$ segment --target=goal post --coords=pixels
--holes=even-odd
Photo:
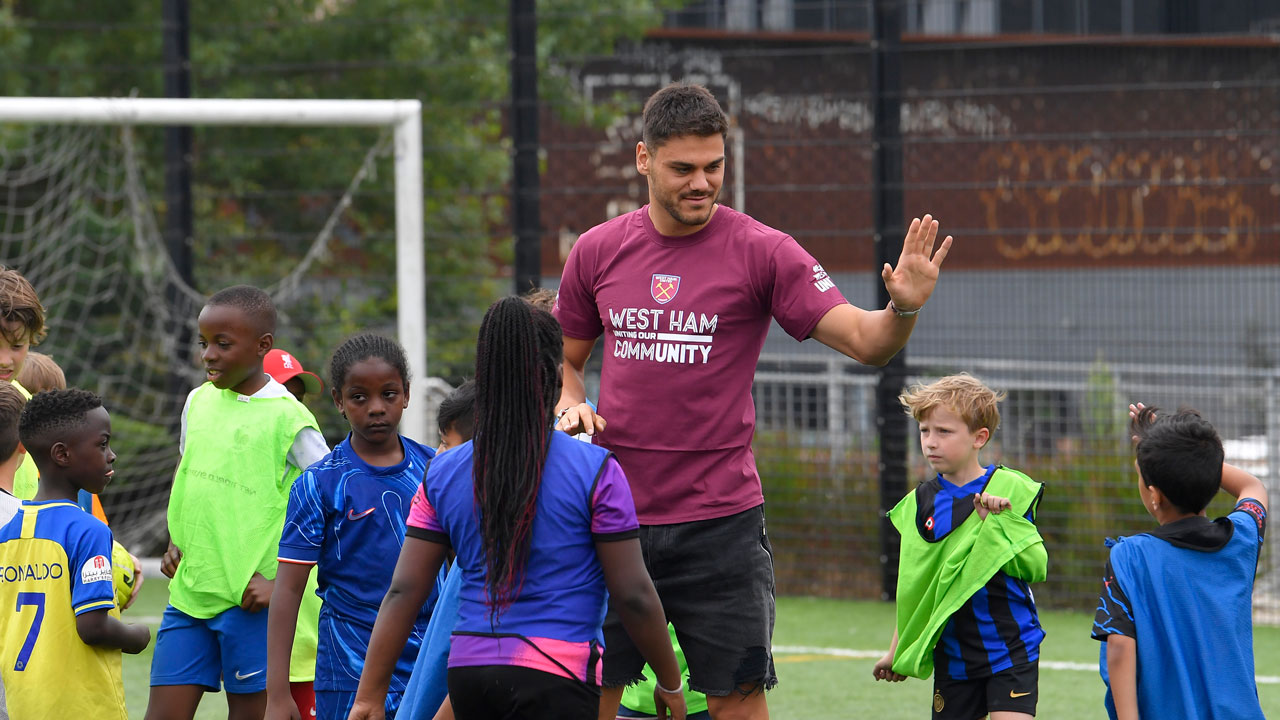
[[[393,134],[396,257],[397,333],[406,353],[412,376],[425,381],[427,373],[421,110],[421,102],[415,99],[381,100],[187,99],[132,98],[0,97],[0,123],[21,124],[192,126],[392,127]],[[424,404],[419,404],[416,412],[405,413],[400,432],[423,443],[432,444]]]

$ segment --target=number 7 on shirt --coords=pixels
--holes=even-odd
[[[33,621],[27,637],[20,650],[14,667],[14,671],[24,671],[31,655],[42,624],[45,612],[45,594],[41,592],[21,592],[17,594],[15,611],[21,613],[24,606],[34,606],[36,609]]]

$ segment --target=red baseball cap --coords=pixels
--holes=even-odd
[[[283,384],[288,380],[294,377],[300,378],[307,393],[320,393],[323,389],[323,382],[317,375],[305,370],[299,360],[291,354],[279,349],[271,349],[265,357],[263,363],[264,371],[279,383]]]

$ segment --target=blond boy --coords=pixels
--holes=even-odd
[[[1000,422],[998,404],[1004,397],[968,374],[944,377],[931,384],[913,386],[899,398],[906,412],[918,421],[921,451],[936,474],[907,495],[888,515],[901,535],[896,627],[889,651],[874,667],[875,678],[894,682],[934,674],[933,719],[971,720],[989,713],[992,720],[1018,720],[1034,717],[1037,699],[1039,648],[1044,635],[1028,583],[1045,579],[1048,558],[1034,522],[1043,487],[1022,473],[994,464],[984,465],[979,457]]]

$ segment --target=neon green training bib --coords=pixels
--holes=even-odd
[[[205,383],[192,395],[187,414],[186,446],[176,473],[168,509],[168,524],[172,541],[184,553],[169,587],[171,606],[195,618],[209,618],[240,604],[245,589],[255,571],[272,580],[276,573],[278,548],[291,484],[302,471],[289,465],[286,459],[297,433],[307,426],[319,430],[312,414],[292,397],[252,398]]]
[[[929,542],[922,537],[918,528],[916,494],[914,489],[887,514],[901,536],[896,611],[896,627],[899,639],[892,666],[896,673],[923,679],[933,673],[933,651],[946,623],[956,611],[1000,570],[1029,583],[1043,581],[1047,575],[1047,553],[1036,526],[1024,517],[1038,502],[1044,486],[1020,472],[998,466],[984,491],[1010,499],[1013,509],[979,519],[976,511],[938,542]]]

